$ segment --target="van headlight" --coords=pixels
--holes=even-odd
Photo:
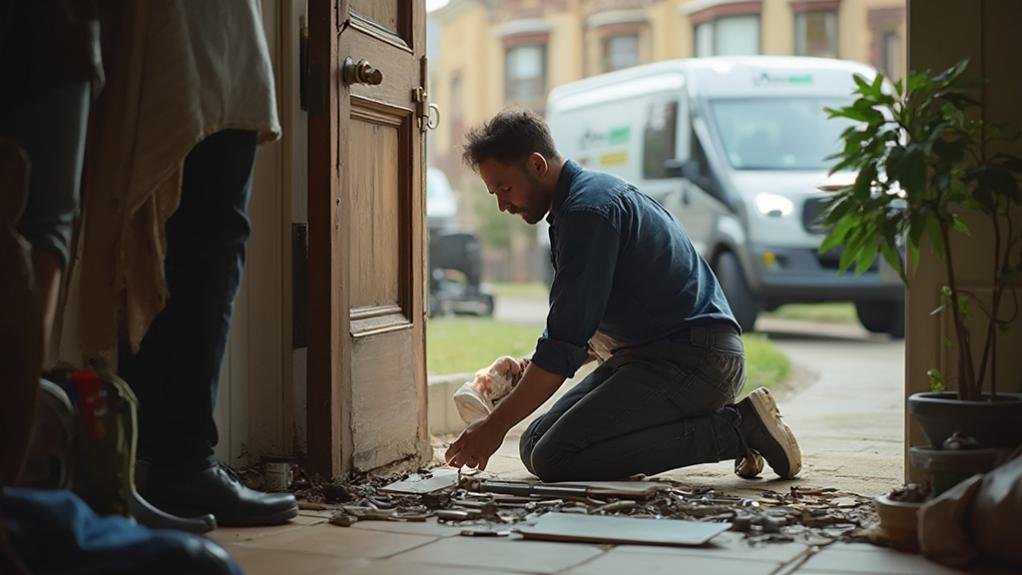
[[[794,203],[788,198],[777,194],[767,193],[760,193],[755,198],[755,203],[758,210],[762,215],[772,217],[782,217],[791,214],[794,210]]]

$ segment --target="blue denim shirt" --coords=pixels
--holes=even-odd
[[[725,322],[740,329],[709,265],[696,251],[680,224],[661,205],[614,175],[584,169],[569,159],[562,168],[547,221],[550,225],[551,256],[555,270],[546,329],[531,360],[546,370],[570,378],[586,359],[588,341],[598,329],[625,347],[662,339],[689,326]]]

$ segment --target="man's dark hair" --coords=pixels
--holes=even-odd
[[[546,122],[536,113],[527,109],[511,108],[501,111],[485,123],[470,130],[466,137],[467,142],[463,150],[463,161],[474,169],[486,160],[491,159],[507,164],[523,163],[533,152],[538,152],[548,159],[559,158]]]

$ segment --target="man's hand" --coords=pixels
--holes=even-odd
[[[507,432],[508,431],[493,423],[488,417],[470,424],[449,447],[445,455],[445,459],[450,466],[457,468],[465,466],[482,470],[486,468],[489,459],[500,447]]]
[[[458,468],[464,465],[484,469],[489,459],[499,448],[508,431],[533,412],[555,393],[560,385],[565,381],[565,377],[547,371],[533,363],[529,363],[521,379],[508,396],[503,399],[489,416],[470,425],[449,448],[444,457],[448,464]]]

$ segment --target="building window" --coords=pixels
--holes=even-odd
[[[546,46],[538,44],[523,44],[508,47],[506,52],[505,71],[505,99],[510,102],[517,102],[532,104],[542,101],[545,96],[546,86]]]
[[[905,20],[905,8],[872,9],[868,13],[868,23],[870,31],[870,63],[887,77],[895,81],[901,78],[905,71],[906,49],[902,32]]]
[[[898,33],[893,31],[884,33],[883,38],[883,45],[882,70],[886,76],[896,78],[901,76],[902,48],[901,43]]]
[[[795,55],[834,58],[838,57],[837,26],[837,13],[832,11],[808,11],[795,14]]]
[[[450,78],[450,99],[449,112],[447,116],[449,119],[452,141],[460,143],[464,132],[464,122],[463,118],[464,110],[463,89],[462,72],[457,70]]]
[[[676,159],[676,140],[678,101],[674,100],[651,103],[648,108],[646,121],[643,132],[643,178],[647,180],[667,178],[666,160]]]
[[[760,53],[760,19],[759,14],[753,15],[726,16],[703,22],[697,24],[695,30],[695,57],[734,55],[754,55]]]
[[[640,64],[639,45],[639,34],[629,34],[627,35],[618,35],[605,38],[603,42],[604,50],[604,56],[603,60],[604,64],[603,71],[608,72],[622,69],[634,66]]]

